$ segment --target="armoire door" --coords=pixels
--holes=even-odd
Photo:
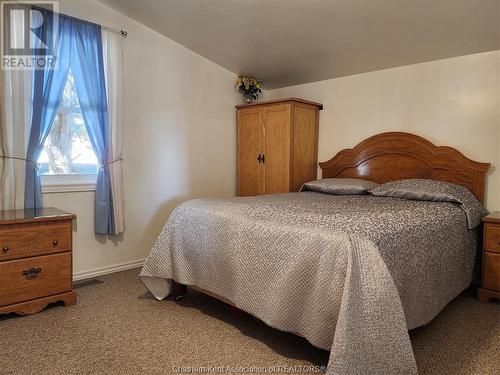
[[[256,107],[252,108],[244,109],[238,111],[237,125],[238,159],[238,169],[237,196],[252,196],[264,194],[264,170],[263,165],[260,161],[260,157],[263,153],[263,130],[260,118],[260,108]]]
[[[290,177],[291,117],[291,107],[289,104],[268,106],[261,108],[261,119],[264,131],[264,175],[264,188],[265,194],[272,194],[289,192],[290,186]]]

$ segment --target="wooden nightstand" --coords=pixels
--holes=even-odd
[[[492,298],[500,299],[500,212],[495,212],[483,218],[484,225],[483,248],[481,286],[478,290],[477,299],[482,302],[487,302]]]
[[[72,272],[72,222],[76,216],[53,208],[46,208],[39,210],[22,210],[0,211],[0,314],[13,313],[24,315],[40,312],[50,303],[62,301],[68,306],[76,303],[76,295],[73,289]]]

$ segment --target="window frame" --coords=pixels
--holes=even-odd
[[[60,174],[56,175],[40,175],[42,187],[42,194],[54,193],[77,192],[95,191],[96,189],[97,174]]]
[[[74,192],[80,192],[95,191],[96,187],[97,173],[84,173],[80,174],[74,173],[76,174],[40,174],[42,189],[42,194]],[[80,106],[72,106],[64,105],[61,103],[57,110],[57,113],[63,112],[67,114],[82,114]]]

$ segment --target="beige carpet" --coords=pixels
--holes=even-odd
[[[207,296],[192,292],[181,302],[154,300],[137,278],[138,269],[99,278],[104,284],[86,286],[78,289],[78,305],[69,308],[53,307],[40,314],[28,317],[0,316],[0,374],[166,374],[177,372],[175,366],[206,366],[261,367],[311,365],[326,365],[329,353],[314,348],[301,338],[274,330],[257,320]],[[471,292],[466,292],[448,306],[430,325],[410,332],[420,372],[424,374],[500,374],[500,307],[498,303],[482,304],[477,302]]]

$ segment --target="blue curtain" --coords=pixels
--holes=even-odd
[[[87,131],[95,153],[101,165],[97,178],[95,205],[95,232],[103,234],[114,234],[114,223],[109,165],[109,148],[108,115],[103,58],[101,27],[95,24],[80,21],[74,23],[72,72],[75,80],[75,85]]]
[[[30,135],[28,143],[26,160],[31,161],[26,163],[25,209],[37,209],[42,208],[42,195],[40,178],[38,174],[36,162],[40,155],[61,101],[63,91],[69,71],[71,58],[71,34],[68,23],[59,22],[59,29],[54,38],[54,55],[57,60],[56,69],[42,69],[34,70],[33,89],[33,104]],[[42,9],[37,9],[44,16],[44,21],[38,33],[43,34],[52,33],[54,17],[52,13]]]
[[[101,165],[97,178],[95,205],[95,232],[103,234],[114,234],[114,223],[109,166],[109,148],[108,115],[103,58],[101,27],[95,24],[60,14],[58,36],[56,44],[57,63],[59,64],[55,70],[35,71],[34,98],[34,105],[28,155],[27,160],[37,160],[40,154],[61,100],[62,93],[70,67],[73,73],[75,85],[87,131],[95,153]],[[41,207],[42,200],[40,179],[36,170],[32,167],[27,166],[26,196],[31,198],[34,206],[24,205],[28,208]]]

